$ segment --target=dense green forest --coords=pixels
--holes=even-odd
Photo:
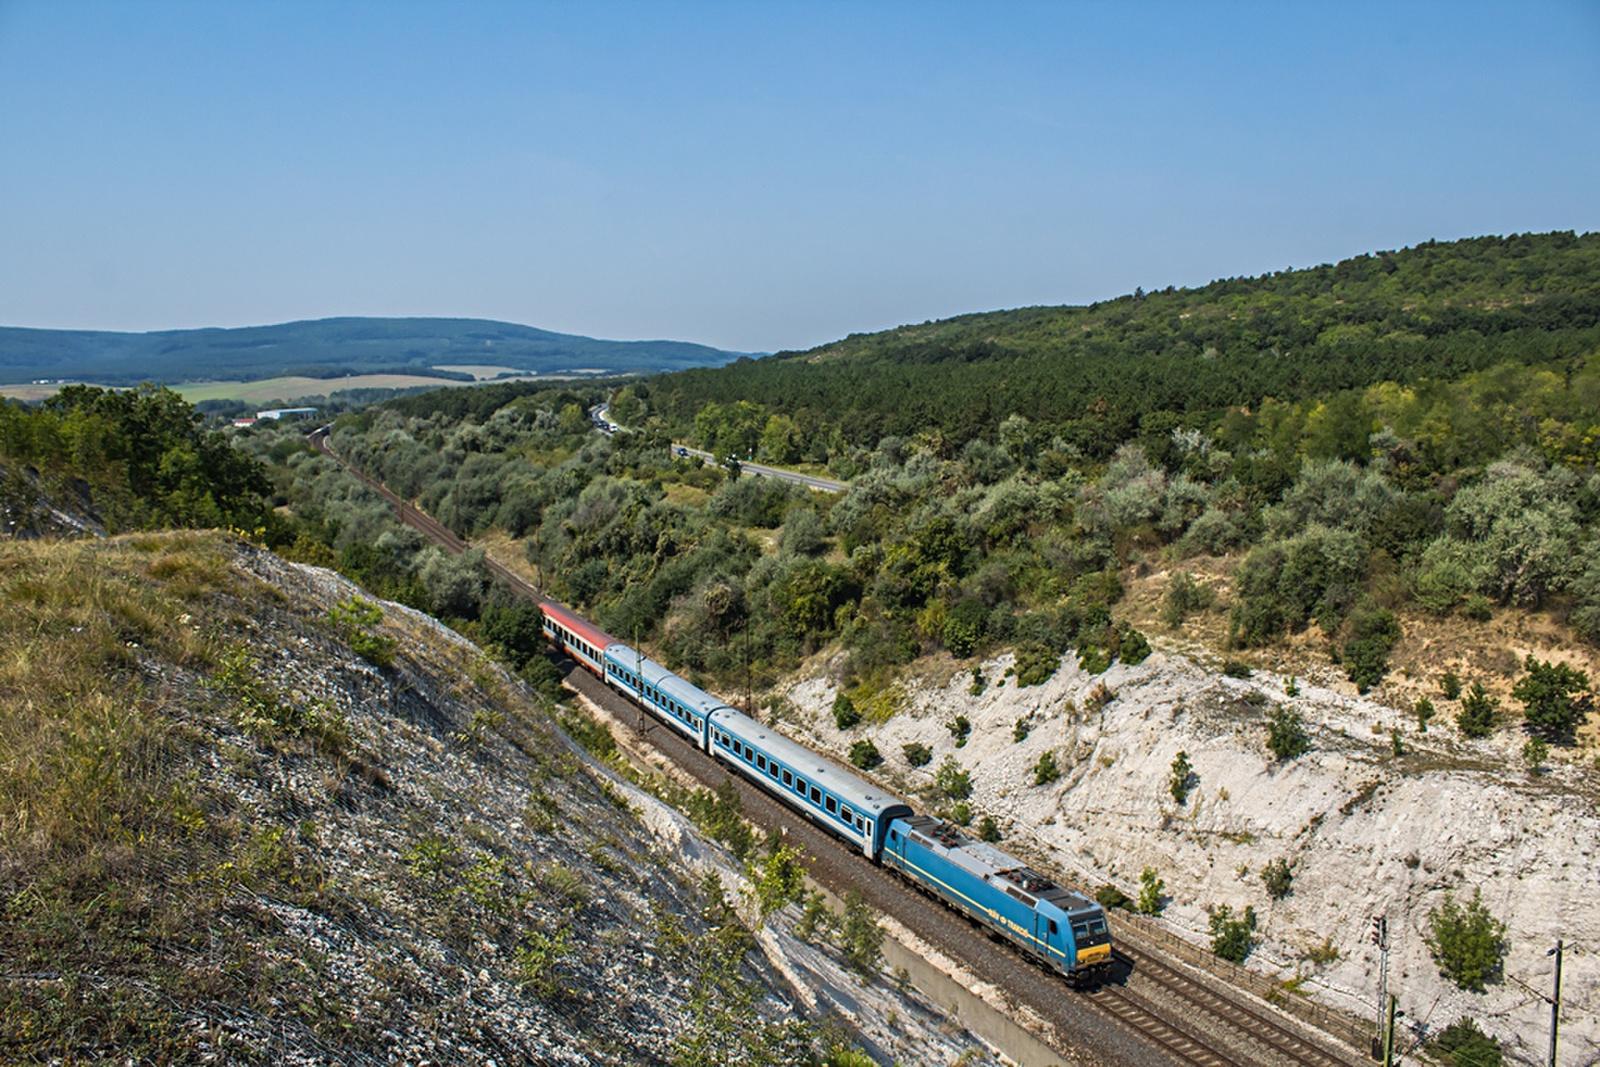
[[[1594,352],[1600,340],[1600,234],[1552,233],[1479,238],[1354,257],[1334,265],[1217,281],[1201,288],[1142,292],[1085,307],[1045,307],[978,314],[850,338],[812,350],[657,377],[640,390],[648,409],[679,434],[687,434],[707,404],[752,403],[793,423],[767,437],[771,458],[805,458],[850,474],[849,449],[871,449],[884,436],[918,436],[943,455],[974,439],[993,438],[1007,419],[1026,418],[1032,432],[1070,455],[1104,459],[1126,440],[1179,425],[1208,430],[1230,411],[1255,411],[1268,400],[1299,407],[1385,382],[1420,389],[1499,366],[1542,367],[1564,376]],[[1366,446],[1353,431],[1347,441],[1328,441],[1324,448],[1360,462]]]

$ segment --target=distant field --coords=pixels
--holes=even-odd
[[[175,385],[171,387],[192,404],[210,400],[227,399],[253,404],[262,404],[328,396],[332,392],[363,388],[394,389],[417,387],[455,387],[475,384],[470,382],[402,374],[373,374],[327,379],[293,376],[245,382],[212,382]],[[54,395],[60,385],[0,385],[0,396],[32,402]],[[496,374],[506,368],[494,368]],[[530,374],[524,377],[531,379],[537,376]]]
[[[459,364],[446,365],[442,364],[435,364],[434,369],[448,372],[463,373],[471,374],[480,380],[490,380],[498,378],[502,374],[528,377],[533,375],[515,368],[501,365]]]

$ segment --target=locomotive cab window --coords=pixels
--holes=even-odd
[[[1048,927],[1050,935],[1055,935],[1059,932],[1056,920],[1052,919],[1048,921]]]

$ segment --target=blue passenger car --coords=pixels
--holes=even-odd
[[[889,826],[881,861],[902,871],[909,878],[1068,976],[1078,979],[1096,977],[1110,967],[1111,941],[1102,907],[1080,894],[1061,888],[998,848],[966,838],[951,825],[926,815],[895,819]]]
[[[614,643],[604,651],[605,679],[608,684],[643,704],[659,718],[689,738],[702,750],[708,751],[708,723],[711,712],[726,707],[723,703],[628,646]]]
[[[886,828],[893,818],[911,815],[911,809],[892,795],[733,709],[722,707],[711,714],[711,752],[824,827],[875,859],[883,846]]]

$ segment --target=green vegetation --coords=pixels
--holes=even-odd
[[[852,889],[845,898],[841,937],[843,950],[850,965],[863,980],[869,980],[876,975],[881,958],[881,945],[885,935],[875,916],[859,891]]]
[[[1193,769],[1186,751],[1180,751],[1171,763],[1169,778],[1169,791],[1175,802],[1181,806],[1185,804],[1195,776]]]
[[[1435,716],[1435,709],[1431,700],[1425,696],[1417,700],[1413,713],[1417,721],[1419,732],[1426,733],[1429,721]]]
[[[1286,858],[1279,857],[1268,863],[1262,868],[1261,878],[1272,900],[1282,900],[1290,894],[1293,884],[1293,872]]]
[[[946,798],[958,801],[968,799],[971,795],[970,772],[964,769],[953,756],[946,756],[935,773],[934,787],[938,794]]]
[[[882,757],[873,741],[869,739],[863,739],[852,743],[849,755],[850,762],[860,770],[871,770],[882,763]]]
[[[1456,673],[1451,671],[1441,675],[1440,684],[1441,693],[1446,699],[1453,700],[1459,699],[1462,691],[1462,681]]]
[[[1108,910],[1117,909],[1132,911],[1136,902],[1112,884],[1104,884],[1095,893],[1095,899],[1104,908]]]
[[[1472,1019],[1464,1017],[1443,1030],[1431,1043],[1431,1048],[1453,1067],[1502,1067],[1503,1057],[1499,1043],[1483,1033]]]
[[[957,715],[954,719],[946,724],[947,728],[953,739],[957,748],[964,747],[970,735],[972,727],[970,722],[965,715]]]
[[[861,715],[851,698],[845,692],[839,692],[836,696],[832,705],[832,713],[836,726],[841,731],[849,729],[861,722]]]
[[[1140,881],[1141,888],[1135,909],[1138,913],[1154,917],[1160,916],[1165,908],[1168,899],[1164,896],[1165,884],[1154,867],[1145,867],[1141,873]]]
[[[1465,737],[1476,739],[1486,738],[1493,732],[1499,700],[1490,696],[1481,682],[1475,681],[1471,689],[1460,701],[1460,710],[1457,716],[1457,725]]]
[[[1257,927],[1257,919],[1252,906],[1247,906],[1241,916],[1234,916],[1230,905],[1220,904],[1209,909],[1209,926],[1212,937],[1211,945],[1214,955],[1237,964],[1243,963],[1254,947],[1254,932]]]
[[[979,840],[990,843],[997,843],[1002,840],[1002,834],[997,820],[992,815],[984,815],[979,823],[978,832]]]
[[[1542,662],[1529,655],[1524,663],[1525,675],[1512,689],[1512,696],[1524,704],[1528,726],[1548,739],[1570,739],[1577,725],[1590,708],[1589,681],[1587,674],[1568,665]]]
[[[1475,888],[1472,899],[1464,906],[1457,901],[1450,890],[1446,890],[1442,904],[1429,910],[1429,929],[1424,938],[1442,975],[1464,990],[1482,993],[1487,982],[1498,980],[1503,960],[1508,948],[1505,925],[1494,918],[1481,903],[1481,890]]]
[[[1170,577],[1162,608],[1162,620],[1170,629],[1177,630],[1181,627],[1189,615],[1209,609],[1215,600],[1215,592],[1209,587],[1197,583],[1187,571],[1178,571]]]
[[[1546,761],[1549,755],[1549,746],[1541,737],[1531,737],[1525,743],[1522,750],[1522,756],[1530,771],[1536,774],[1542,773]]]
[[[1033,784],[1038,787],[1052,784],[1060,779],[1061,773],[1056,762],[1054,750],[1046,750],[1040,756],[1033,770]]]
[[[902,753],[909,764],[913,767],[923,767],[932,761],[932,751],[927,746],[917,742],[913,742],[902,745]]]
[[[1309,751],[1310,741],[1301,714],[1296,710],[1278,704],[1269,714],[1266,746],[1277,760],[1285,761],[1297,758]]]

